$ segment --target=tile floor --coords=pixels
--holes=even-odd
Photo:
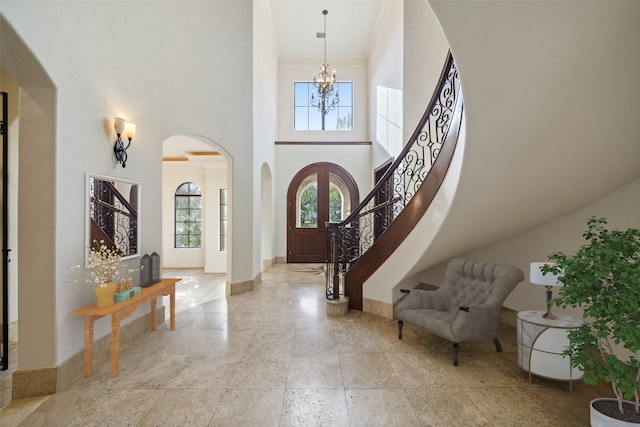
[[[459,368],[451,365],[451,343],[405,325],[403,341],[398,340],[396,322],[351,310],[346,317],[331,318],[325,314],[324,277],[316,265],[276,265],[264,274],[263,282],[255,291],[226,298],[220,297],[216,285],[204,286],[207,275],[196,278],[188,272],[170,271],[167,275],[186,277],[178,286],[177,330],[169,331],[166,324],[121,350],[120,376],[110,378],[108,360],[94,362],[94,377],[77,381],[70,389],[55,395],[11,401],[0,413],[0,426],[386,426],[589,426],[588,403],[594,397],[611,395],[607,387],[576,383],[571,394],[566,383],[534,378],[533,385],[517,366],[516,329],[501,323],[502,353],[496,353],[492,341],[462,343]],[[216,282],[224,285],[224,277]]]

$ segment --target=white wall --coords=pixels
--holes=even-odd
[[[254,31],[253,35],[254,51],[253,75],[254,93],[253,103],[254,115],[253,130],[254,146],[253,169],[255,173],[253,185],[254,190],[253,209],[254,230],[253,235],[253,262],[272,261],[275,249],[275,242],[273,237],[275,232],[274,217],[274,197],[273,176],[275,165],[275,151],[274,144],[277,132],[278,102],[278,73],[277,52],[274,31],[268,2],[254,2]],[[263,267],[261,262],[256,268],[259,270]]]
[[[376,28],[377,33],[369,52],[368,62],[369,96],[369,132],[373,143],[372,167],[376,168],[398,152],[398,146],[403,144],[402,102],[403,92],[403,19],[404,7],[403,2],[392,2],[383,2],[382,7],[386,9],[382,11],[380,15],[384,17]],[[381,121],[378,117],[379,112],[383,115],[389,117],[392,123],[387,131],[382,129]],[[389,98],[380,98],[379,93],[388,94],[400,100],[400,107],[397,103],[380,102]],[[391,104],[391,111],[386,107]]]
[[[529,281],[529,266],[530,262],[547,261],[552,252],[561,251],[567,253],[574,253],[582,245],[586,243],[582,236],[587,226],[587,220],[592,216],[607,218],[609,229],[640,228],[640,178],[592,203],[544,225],[496,243],[461,255],[466,258],[481,261],[512,264],[521,268],[525,274],[525,279],[509,296],[505,302],[505,306],[517,310],[546,310],[546,302],[544,288],[538,285],[532,285]],[[422,281],[439,285],[442,280],[446,262],[424,271],[421,275]],[[567,308],[564,312],[581,317],[581,312]],[[557,312],[563,312],[560,308],[553,308]]]
[[[162,221],[157,209],[161,204],[161,173],[162,141],[173,134],[196,133],[214,140],[227,149],[233,160],[234,203],[237,208],[232,210],[233,226],[245,230],[253,221],[253,201],[252,144],[252,2],[223,1],[139,2],[43,2],[2,2],[3,13],[50,76],[57,89],[57,114],[53,112],[56,146],[48,161],[54,161],[55,178],[47,180],[54,185],[55,213],[53,247],[46,256],[55,261],[55,273],[20,287],[56,288],[55,299],[41,292],[48,301],[55,301],[55,312],[33,319],[33,330],[47,331],[45,325],[55,325],[56,333],[46,333],[47,339],[54,340],[55,356],[43,339],[32,348],[22,347],[28,340],[21,340],[20,362],[34,368],[55,365],[83,348],[83,320],[67,315],[72,310],[92,302],[94,297],[90,288],[80,289],[68,284],[70,266],[82,263],[85,243],[81,224],[85,222],[84,177],[87,171],[142,182],[141,252],[160,248]],[[254,263],[253,239],[242,239],[244,231],[234,233],[233,269],[229,272],[231,282],[251,281],[259,272]],[[116,115],[137,123],[137,134],[132,144],[126,169],[114,165],[112,119]],[[96,322],[96,338],[109,331],[108,319]],[[20,297],[27,305],[35,288]],[[134,319],[147,311],[142,309],[128,319]],[[225,102],[210,102],[214,98]]]
[[[405,143],[414,131],[431,98],[441,73],[449,46],[441,27],[429,4],[424,0],[406,0],[404,14],[404,50],[403,73],[404,99],[404,139]]]

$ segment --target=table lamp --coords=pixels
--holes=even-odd
[[[558,282],[557,275],[549,272],[544,274],[541,270],[541,267],[547,265],[552,266],[556,263],[540,262],[534,262],[530,264],[530,283],[538,285],[544,285],[546,289],[546,294],[547,310],[542,317],[546,319],[555,319],[556,317],[550,310],[551,305],[550,302],[552,298],[552,290],[554,286],[562,286],[562,284]]]

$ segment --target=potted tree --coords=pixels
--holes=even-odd
[[[640,344],[640,229],[611,230],[605,229],[606,219],[593,217],[588,220],[588,227],[583,236],[587,241],[573,256],[558,251],[549,257],[557,263],[542,267],[543,273],[554,273],[563,285],[553,303],[563,308],[576,307],[583,310],[583,326],[569,331],[570,344],[562,354],[571,357],[571,365],[583,369],[583,381],[588,384],[596,384],[600,378],[611,383],[616,399],[596,399],[591,402],[591,426],[616,425],[624,426],[640,424],[640,363],[638,359]],[[629,354],[616,354],[615,348],[624,347]],[[609,400],[614,410],[601,409]],[[612,419],[600,422],[608,416]]]

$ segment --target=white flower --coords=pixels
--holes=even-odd
[[[106,287],[106,283],[110,281],[116,281],[121,269],[120,264],[121,258],[118,252],[115,248],[107,248],[103,240],[98,241],[94,240],[89,252],[89,266],[83,267],[78,265],[71,268],[75,270],[82,268],[88,270],[89,277],[84,281],[91,283],[95,283],[100,287]]]

